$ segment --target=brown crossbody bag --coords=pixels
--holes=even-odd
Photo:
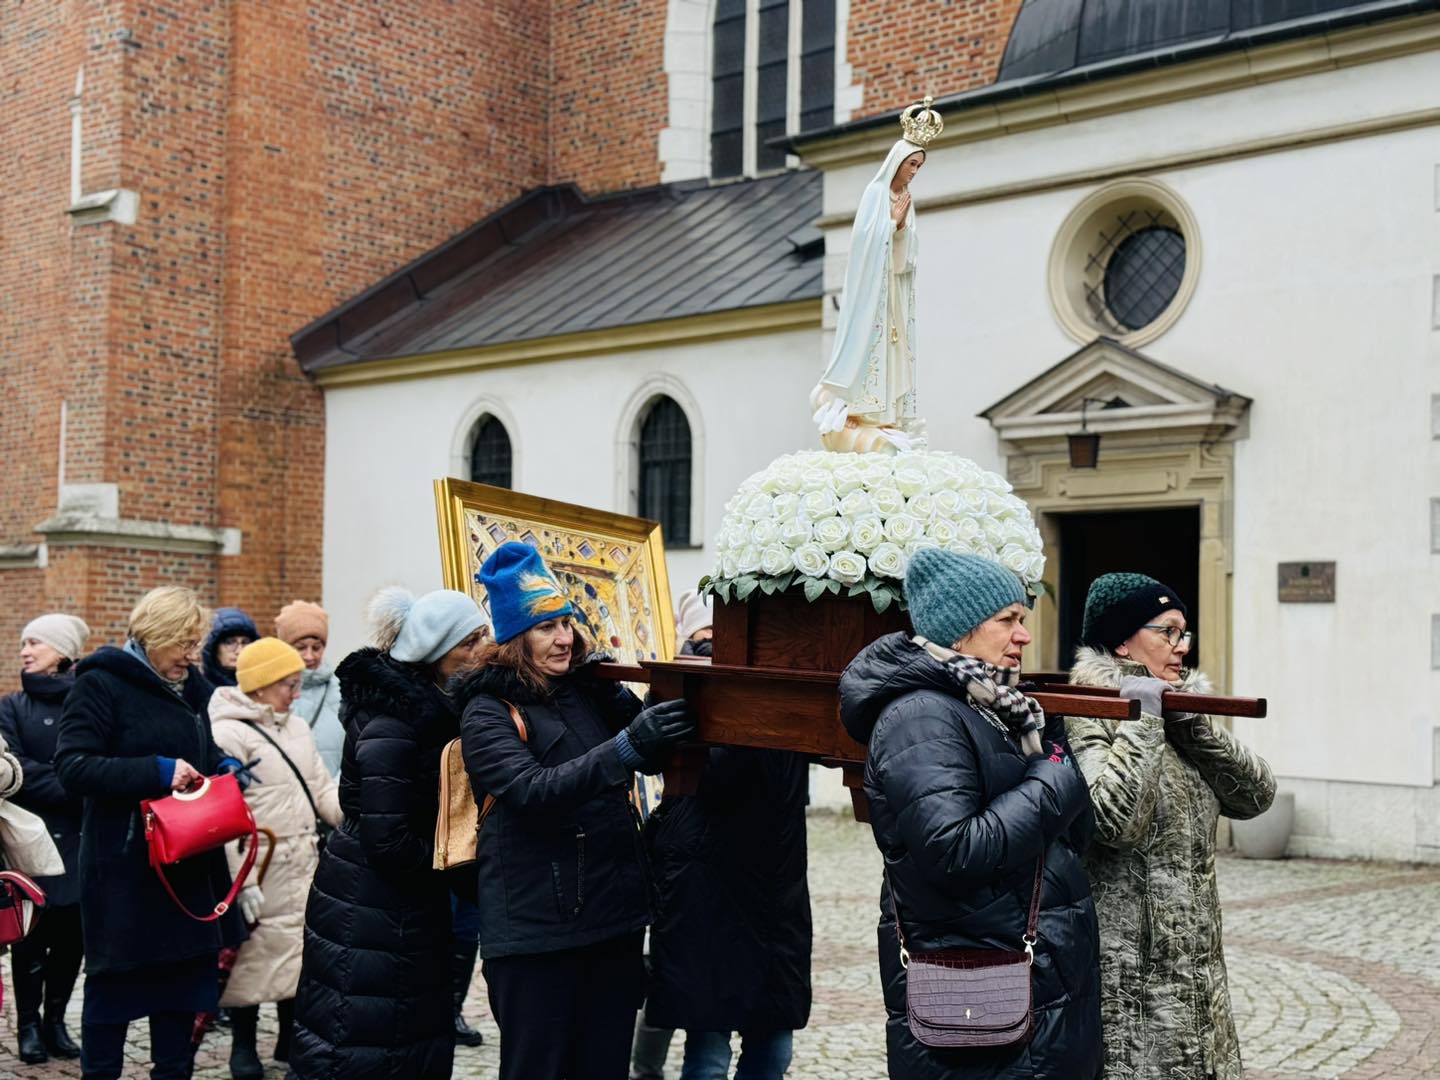
[[[947,949],[911,953],[906,946],[896,894],[886,870],[902,966],[906,971],[906,1000],[908,1025],[913,1036],[923,1045],[934,1048],[996,1047],[1028,1042],[1034,1031],[1031,974],[1036,940],[1044,863],[1043,854],[1036,864],[1034,885],[1023,942],[1024,952],[992,949]]]

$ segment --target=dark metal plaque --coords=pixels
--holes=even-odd
[[[1310,562],[1290,562],[1278,564],[1278,600],[1284,603],[1330,603],[1336,600],[1336,563],[1332,561],[1314,561]]]

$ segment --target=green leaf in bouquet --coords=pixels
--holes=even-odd
[[[826,580],[818,578],[807,577],[804,582],[804,593],[807,601],[814,602],[820,598],[826,591]]]
[[[735,584],[735,593],[737,600],[744,601],[755,591],[759,584],[758,580],[752,575],[745,575],[736,579]]]
[[[872,603],[876,612],[883,614],[891,605],[894,598],[890,590],[884,587],[871,592]]]
[[[777,579],[773,577],[762,577],[759,582],[759,587],[765,595],[773,595],[776,590],[776,585]]]
[[[724,602],[728,603],[730,600],[733,581],[726,579],[716,583],[715,590]]]
[[[856,596],[869,591],[870,587],[864,581],[851,585],[848,589],[846,595],[850,597]]]
[[[838,594],[843,585],[837,580],[831,579],[826,582],[826,589],[831,594]]]

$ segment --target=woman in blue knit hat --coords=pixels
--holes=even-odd
[[[455,679],[473,668],[489,627],[474,599],[454,590],[436,590],[417,599],[405,590],[390,587],[373,598],[369,611],[377,647],[352,652],[337,668],[344,703],[341,718],[346,731],[338,793],[344,818],[323,851],[307,902],[302,969],[294,1007],[294,1029],[289,1049],[291,1072],[299,1080],[440,1080],[451,1075],[455,1041],[449,973],[452,951],[450,887],[473,892],[473,867],[445,873],[432,869],[442,749],[459,734],[458,707],[449,689]]]
[[[1185,666],[1191,639],[1185,604],[1171,587],[1139,573],[1113,573],[1097,578],[1088,591],[1072,682],[1112,688],[1142,702],[1143,718],[1135,723],[1072,718],[1067,722],[1071,745],[1090,788],[1097,819],[1096,841],[1085,858],[1095,889],[1101,929],[1102,1001],[1108,1070],[1123,1076],[1187,1076],[1240,1080],[1243,1068],[1228,993],[1214,861],[1217,818],[1250,818],[1270,807],[1276,785],[1268,765],[1207,716],[1165,713],[1161,697],[1166,690],[1211,693],[1206,676]]]
[[[869,746],[864,779],[874,837],[886,864],[880,902],[879,957],[887,1015],[887,1054],[890,1080],[964,1080],[1001,1077],[1094,1080],[1102,1070],[1096,915],[1080,857],[1093,830],[1093,814],[1083,778],[1069,756],[1061,719],[1048,720],[1037,703],[1017,690],[1022,650],[1031,639],[1024,625],[1029,609],[1021,582],[1007,568],[985,558],[930,548],[915,553],[903,584],[915,635],[893,633],[864,648],[841,676],[841,720],[852,736]],[[1034,945],[1030,968],[1033,1034],[1001,1047],[937,1049],[921,1041],[907,1020],[907,963],[903,955],[941,950],[1024,951]],[[1036,934],[1027,936],[1031,906],[1038,902]]]
[[[626,1076],[635,1015],[643,996],[642,936],[652,914],[638,818],[628,799],[634,772],[657,773],[672,746],[695,730],[682,700],[645,707],[627,688],[594,677],[593,660],[573,606],[537,551],[515,541],[496,549],[478,575],[488,597],[495,638],[482,654],[483,667],[461,687],[463,752],[477,801],[491,794],[497,801],[478,838],[480,948],[491,1009],[500,1030],[501,1080],[553,1080]]]

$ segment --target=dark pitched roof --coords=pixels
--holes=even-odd
[[[944,114],[1207,57],[1440,9],[1440,0],[1025,0],[1012,28],[997,80],[988,86],[938,98],[933,107]],[[829,128],[770,141],[792,150],[846,134],[895,125],[898,113],[888,112]]]
[[[814,224],[820,215],[821,174],[806,170],[721,185],[687,182],[591,198],[570,184],[535,189],[298,331],[290,340],[302,367],[307,372],[373,360],[487,346],[764,305],[822,296],[822,239]]]

